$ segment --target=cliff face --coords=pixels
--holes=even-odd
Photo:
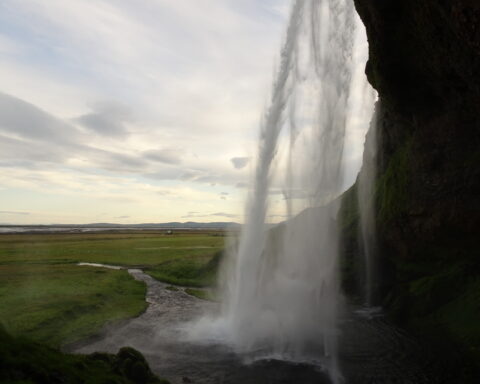
[[[369,43],[369,59],[366,70],[368,79],[378,92],[381,101],[378,122],[378,173],[376,181],[376,214],[379,238],[381,273],[380,290],[381,302],[397,320],[431,336],[447,338],[480,359],[480,255],[478,242],[480,228],[480,1],[474,0],[353,0],[366,27]]]

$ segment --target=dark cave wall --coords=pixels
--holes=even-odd
[[[480,233],[480,17],[480,0],[353,0],[366,27],[369,44],[369,59],[366,69],[367,78],[379,93],[378,153],[377,158],[378,173],[376,181],[376,213],[380,254],[379,301],[397,321],[433,339],[446,338],[480,361],[480,256],[478,240]],[[344,211],[344,216],[352,218],[354,214]],[[351,256],[352,247],[347,247]]]
[[[479,84],[471,80],[478,80],[480,45],[480,3],[476,0],[354,0],[358,12],[366,27],[369,41],[370,56],[366,71],[369,81],[389,104],[393,104],[405,113],[409,111],[415,115],[431,113],[442,108],[449,108],[453,104],[468,105],[479,104]]]

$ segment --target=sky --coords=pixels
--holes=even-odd
[[[101,222],[132,223],[182,221],[241,221],[251,173],[262,112],[267,100],[288,17],[289,5],[288,0],[2,0],[0,9],[0,223],[20,224],[87,223]],[[347,184],[352,182],[359,167],[364,131],[358,129],[350,138]]]

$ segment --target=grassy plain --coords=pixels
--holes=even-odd
[[[154,277],[172,284],[200,287],[213,284],[224,240],[221,233],[205,232],[183,233],[167,235],[160,232],[146,231],[130,233],[52,234],[22,234],[0,235],[0,322],[11,334],[24,336],[56,346],[78,340],[97,332],[105,323],[136,316],[145,309],[145,286],[128,275],[128,271],[76,266],[80,262],[100,263],[130,267],[141,267]]]

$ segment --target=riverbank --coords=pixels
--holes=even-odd
[[[188,282],[196,286],[207,285],[216,279],[216,266],[225,239],[216,232],[180,233],[171,235],[151,231],[143,233],[122,233],[30,234],[0,235],[0,323],[13,335],[23,336],[55,346],[62,346],[98,333],[104,325],[138,316],[146,309],[145,297],[146,289],[143,282],[136,281],[124,270],[114,270],[90,266],[78,267],[78,262],[117,265],[127,268],[142,266],[154,275],[160,275],[171,282]]]
[[[113,352],[125,344],[142,351],[155,373],[160,374],[175,384],[190,382],[204,384],[214,384],[219,382],[231,384],[255,383],[262,384],[266,382],[290,384],[330,383],[319,356],[318,363],[311,361],[301,361],[264,355],[259,351],[246,355],[234,351],[229,344],[227,335],[222,335],[220,321],[218,323],[220,304],[204,300],[189,295],[181,289],[172,289],[168,284],[160,282],[140,270],[129,270],[133,276],[146,284],[148,308],[142,315],[121,325],[105,329],[99,338],[73,348],[74,353]],[[341,322],[340,353],[341,370],[347,383],[364,384],[375,382],[387,383],[410,382],[417,384],[433,384],[450,383],[451,373],[443,369],[439,357],[433,351],[406,332],[390,324],[380,311],[373,311],[363,308],[347,307]],[[204,324],[217,324],[213,328]]]

